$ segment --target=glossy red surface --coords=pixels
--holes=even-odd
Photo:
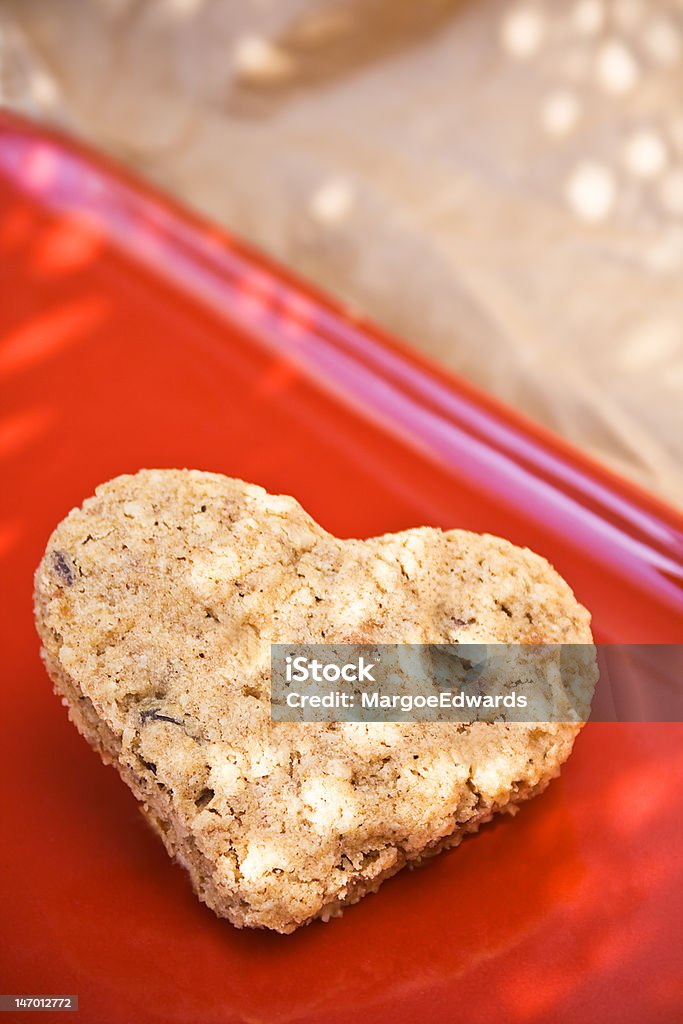
[[[79,993],[81,1021],[112,1022],[363,1021],[671,1022],[683,1019],[681,943],[683,728],[679,725],[588,725],[559,781],[512,820],[498,822],[419,872],[405,872],[332,924],[311,926],[290,937],[236,931],[196,901],[181,869],[170,862],[113,771],[102,766],[68,723],[40,664],[31,611],[32,574],[52,527],[103,479],[144,466],[189,466],[226,472],[296,496],[324,526],[342,535],[369,535],[424,523],[497,532],[548,555],[592,611],[599,640],[657,642],[683,641],[683,522],[678,514],[595,465],[546,433],[341,311],[226,236],[183,212],[74,145],[6,116],[0,123],[0,422],[3,702],[0,724],[0,790],[4,823],[0,857],[0,992]]]

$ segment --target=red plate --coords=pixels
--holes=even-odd
[[[134,799],[69,726],[40,664],[31,611],[32,574],[52,527],[103,480],[142,467],[190,466],[235,475],[296,496],[325,527],[343,536],[364,536],[424,524],[492,531],[546,554],[589,606],[600,641],[683,641],[683,521],[676,513],[600,468],[550,435],[346,314],[221,232],[199,222],[75,145],[7,117],[0,124],[0,375],[2,379],[0,537],[5,605],[0,624],[4,667],[0,783],[5,822],[0,857],[1,916],[0,991],[7,993],[79,993],[81,1021],[108,1022],[356,1021],[466,1020],[470,1022],[681,1021],[683,1012],[681,945],[683,728],[679,725],[588,725],[559,781],[511,821],[499,821],[419,872],[404,872],[334,923],[313,925],[289,937],[236,930],[201,905],[138,813]]]

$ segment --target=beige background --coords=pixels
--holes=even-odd
[[[671,0],[548,0],[544,2],[428,0],[1,0],[0,5],[0,95],[5,103],[64,124],[431,354],[681,507],[683,503],[683,3]]]

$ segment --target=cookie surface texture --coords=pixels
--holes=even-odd
[[[199,898],[234,924],[289,932],[319,916],[325,920],[369,892],[403,866],[454,845],[498,811],[509,811],[548,785],[570,753],[580,724],[422,723],[272,723],[270,705],[270,643],[591,642],[589,615],[545,559],[493,536],[423,527],[368,540],[338,540],[318,525],[292,497],[270,495],[260,487],[215,474],[181,470],[148,470],[108,482],[57,526],[36,574],[35,607],[45,666],[75,725],[107,763],[115,764],[170,853],[186,867]]]

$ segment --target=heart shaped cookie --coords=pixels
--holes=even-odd
[[[325,919],[373,889],[403,866],[454,845],[501,809],[508,811],[546,786],[570,752],[579,724],[421,723],[272,723],[270,705],[270,645],[274,642],[591,642],[589,615],[545,559],[493,536],[421,528],[365,541],[337,539],[326,532],[292,498],[268,495],[262,488],[207,472],[157,470],[120,477],[104,485],[54,531],[36,575],[35,609],[46,667],[76,726],[107,762],[115,764],[168,849],[188,870],[199,898],[235,924],[289,932],[318,916]]]

